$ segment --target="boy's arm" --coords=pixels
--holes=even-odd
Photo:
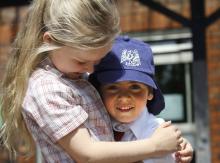
[[[59,145],[66,150],[67,153],[75,160],[80,163],[84,163],[88,162],[95,163],[123,163],[134,162],[148,158],[153,157],[160,156],[176,151],[178,146],[182,141],[180,138],[181,133],[173,126],[169,126],[163,127],[158,128],[151,138],[145,140],[126,142],[108,142],[94,141],[89,134],[88,130],[84,127],[80,127],[64,137],[60,140],[58,142]]]

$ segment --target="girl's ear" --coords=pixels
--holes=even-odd
[[[43,41],[47,43],[51,43],[52,41],[51,37],[49,33],[50,32],[45,32],[43,35]]]

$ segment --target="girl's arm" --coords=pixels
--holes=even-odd
[[[181,144],[181,149],[177,152],[175,153],[176,157],[176,161],[179,163],[190,163],[192,161],[193,157],[193,148],[189,142],[184,138],[183,137],[183,142]]]
[[[124,163],[135,162],[139,160],[143,160],[147,158],[159,156],[173,152],[177,150],[180,143],[182,143],[181,134],[179,130],[173,126],[170,125],[170,122],[167,122],[157,129],[151,138],[144,140],[135,141],[127,142],[109,142],[97,141],[93,140],[89,134],[88,130],[82,126],[72,132],[57,142],[61,147],[65,149],[68,154],[75,160],[80,163],[85,163],[89,162],[94,163]]]

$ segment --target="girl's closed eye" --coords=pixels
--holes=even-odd
[[[83,61],[77,61],[78,66],[79,65],[84,65],[88,63],[84,61]]]

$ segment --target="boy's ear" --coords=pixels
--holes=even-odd
[[[154,95],[153,96],[153,91],[154,91],[152,87],[148,87],[149,89],[147,100],[152,100]]]
[[[153,93],[151,92],[149,92],[147,99],[148,100],[152,100],[153,98]]]
[[[43,35],[43,41],[47,43],[51,43],[52,41],[51,37],[49,33],[50,32],[45,32]]]

